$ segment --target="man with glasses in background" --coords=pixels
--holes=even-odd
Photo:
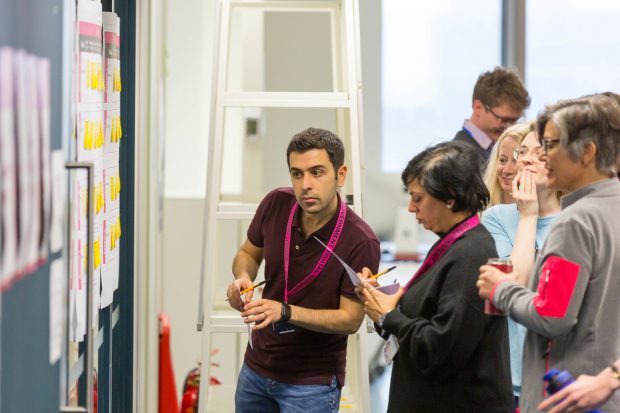
[[[454,141],[462,141],[472,146],[480,156],[481,165],[488,159],[494,143],[505,129],[519,120],[530,103],[529,95],[517,73],[507,69],[498,67],[493,70],[482,73],[478,78],[474,88],[472,100],[472,114],[470,118],[465,120],[462,128],[455,136]]]

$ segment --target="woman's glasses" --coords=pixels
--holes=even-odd
[[[523,161],[529,154],[531,161],[536,162],[541,162],[543,157],[546,153],[546,150],[544,146],[539,146],[529,149],[525,146],[521,146],[513,149],[513,158],[516,162],[520,160]]]
[[[561,139],[543,139],[542,142],[542,146],[544,150],[545,153],[548,153],[549,149],[551,149],[557,145],[560,140]]]

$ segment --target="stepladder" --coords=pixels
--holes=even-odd
[[[311,0],[217,0],[216,22],[209,139],[200,290],[197,329],[202,332],[201,379],[199,409],[200,413],[233,411],[236,380],[248,342],[248,331],[237,311],[231,308],[226,300],[226,290],[231,281],[231,264],[235,254],[246,237],[246,231],[262,198],[273,188],[291,186],[285,151],[290,138],[298,132],[311,126],[333,131],[344,141],[349,174],[340,195],[358,215],[362,216],[363,170],[362,108],[358,0],[315,1]],[[340,411],[369,412],[367,329],[364,322],[361,328],[348,338],[346,378],[340,401]],[[262,265],[254,282],[265,280]],[[254,297],[261,295],[258,288]]]

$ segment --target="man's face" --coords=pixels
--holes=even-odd
[[[337,199],[336,195],[338,187],[341,187],[344,183],[346,176],[347,169],[343,164],[336,173],[325,149],[311,149],[302,153],[296,152],[291,152],[289,156],[289,170],[294,191],[297,201],[305,213],[320,215],[327,212],[336,207]]]
[[[491,140],[495,142],[506,128],[517,122],[522,117],[522,112],[516,111],[507,103],[502,103],[501,105],[493,107],[489,107],[476,98],[473,105],[474,111],[472,122],[488,135]]]

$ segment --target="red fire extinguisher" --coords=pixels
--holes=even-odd
[[[200,383],[200,368],[195,368],[190,371],[186,377],[184,385],[182,401],[181,402],[181,413],[196,413],[198,410],[198,399]]]
[[[181,409],[180,413],[195,413],[198,411],[198,407],[200,383],[200,360],[198,366],[190,371],[186,377],[184,384],[183,394],[181,404]],[[212,376],[209,379],[209,385],[222,385],[221,381]],[[217,362],[211,361],[211,367],[220,367]],[[211,353],[212,357],[216,355],[219,351],[219,349],[214,349]]]

